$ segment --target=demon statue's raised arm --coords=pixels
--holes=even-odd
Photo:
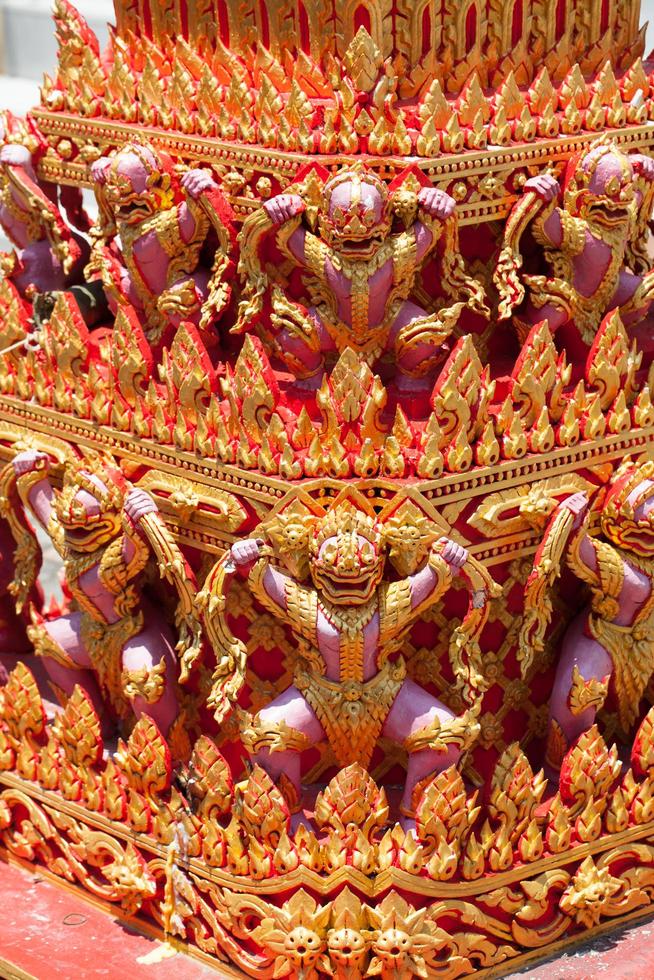
[[[1,256],[0,268],[24,296],[30,297],[36,292],[60,290],[80,281],[89,252],[88,243],[68,227],[59,209],[56,186],[41,182],[36,173],[34,158],[39,146],[38,139],[25,120],[18,119],[7,111],[0,113],[0,226],[17,251]],[[76,188],[61,188],[60,201],[81,231],[88,230],[87,220],[81,205],[81,192]]]
[[[645,317],[654,297],[654,274],[645,248],[654,195],[654,159],[637,153],[626,154],[613,142],[602,137],[584,154],[573,157],[567,167],[562,187],[552,175],[544,172],[526,181],[522,199],[517,202],[506,223],[503,247],[494,278],[501,296],[500,316],[509,317],[527,299],[514,321],[520,334],[526,334],[530,326],[545,319],[552,331],[571,323],[587,345],[591,343],[606,313],[617,308],[626,326]],[[535,240],[543,247],[551,275],[520,275],[523,258],[519,247],[523,233],[530,224]]]
[[[150,603],[139,585],[139,577],[158,548],[156,537],[160,522],[154,500],[146,492],[128,485],[117,468],[97,459],[66,463],[63,490],[56,490],[50,474],[51,460],[43,451],[28,450],[17,454],[2,475],[3,512],[8,517],[18,543],[15,593],[19,606],[28,599],[35,571],[36,542],[30,543],[30,530],[20,505],[34,515],[63,559],[66,585],[73,598],[72,611],[47,620],[32,606],[32,624],[28,631],[36,652],[42,657],[51,682],[67,697],[77,682],[89,695],[106,731],[110,731],[113,717],[125,717],[131,709],[136,715],[149,714],[164,734],[169,731],[179,712],[174,683],[178,674],[176,651],[181,653],[173,632],[158,608]],[[166,538],[165,525],[160,536]]]
[[[360,167],[344,170],[322,184],[313,174],[297,192],[278,195],[245,221],[242,238],[243,270],[246,282],[238,329],[250,329],[259,318],[264,342],[306,388],[318,387],[324,373],[325,357],[331,352],[341,353],[348,347],[360,354],[371,366],[385,354],[395,360],[397,388],[404,391],[424,388],[444,355],[443,348],[467,302],[478,312],[487,314],[482,286],[465,274],[459,251],[454,199],[435,187],[407,188],[406,183],[391,191],[377,175]],[[307,305],[292,302],[279,286],[273,284],[269,298],[271,309],[264,327],[263,314],[266,277],[255,259],[263,238],[273,230],[279,250],[306,274]],[[429,310],[412,298],[420,270],[443,238],[445,247],[441,262],[440,287],[453,304]]]
[[[111,157],[103,157],[92,164],[91,171],[100,210],[99,222],[93,232],[94,246],[87,275],[101,278],[112,306],[131,304],[141,316],[149,341],[155,343],[169,338],[182,320],[190,321],[205,331],[222,313],[230,298],[228,282],[233,267],[230,254],[236,244],[231,209],[208,170],[189,170],[179,179],[169,157],[148,145],[129,144]],[[203,254],[212,227],[218,237],[215,259]]]

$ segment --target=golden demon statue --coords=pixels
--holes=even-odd
[[[154,344],[168,340],[183,320],[199,326],[206,337],[210,337],[208,327],[222,315],[231,295],[228,283],[233,267],[229,256],[236,243],[231,209],[208,170],[188,170],[178,179],[172,161],[163,153],[146,144],[128,144],[112,157],[103,157],[92,164],[91,171],[100,210],[99,224],[92,232],[95,243],[86,276],[100,276],[112,308],[130,303],[140,315],[148,338]],[[211,229],[216,237],[211,255]]]
[[[654,462],[637,463],[627,460],[616,474],[605,494],[600,492],[591,508],[586,493],[577,493],[566,499],[554,512],[547,527],[526,591],[526,618],[531,627],[523,630],[522,650],[528,667],[534,651],[542,647],[542,640],[551,610],[548,603],[542,603],[541,584],[558,573],[559,557],[566,553],[568,564],[577,577],[590,586],[591,599],[568,627],[563,640],[550,705],[550,723],[547,762],[557,769],[570,745],[594,723],[597,712],[602,708],[612,681],[621,731],[628,733],[639,716],[641,699],[654,672]],[[589,529],[590,517],[595,518],[593,531]]]
[[[12,281],[23,296],[31,297],[37,292],[60,290],[81,281],[83,269],[89,254],[89,247],[85,239],[69,228],[59,210],[57,187],[39,180],[34,168],[38,157],[43,151],[42,140],[29,120],[18,119],[8,111],[0,112],[0,227],[18,251],[3,255],[0,260],[1,271]],[[78,188],[60,188],[59,200],[79,231],[88,231],[88,220],[82,208],[82,198]]]
[[[259,528],[275,546],[273,550],[257,537],[233,544],[230,554],[231,567],[219,562],[222,575],[232,567],[246,574],[252,591],[266,609],[289,627],[299,648],[293,683],[254,717],[243,714],[242,741],[252,756],[275,780],[285,773],[300,794],[300,754],[304,749],[327,740],[341,768],[356,762],[367,769],[380,735],[405,748],[410,758],[401,808],[405,821],[413,821],[417,790],[429,776],[455,764],[476,736],[475,707],[459,718],[440,701],[408,678],[404,658],[398,653],[411,625],[442,597],[465,566],[475,580],[472,604],[473,631],[466,624],[458,638],[471,645],[483,624],[488,597],[496,594],[495,584],[462,547],[446,537],[416,539],[417,522],[384,527],[364,499],[345,491],[322,517],[294,506]],[[218,681],[210,701],[221,718],[239,690],[233,676],[244,668],[231,657],[224,676],[214,675]],[[404,576],[395,581],[384,581],[388,554]],[[226,645],[207,616],[209,633],[217,652]],[[222,591],[210,574],[204,596]],[[414,564],[419,570],[407,575],[405,570]],[[277,552],[288,568],[279,567]]]
[[[128,486],[119,469],[96,458],[66,464],[62,491],[55,489],[50,475],[51,461],[46,453],[29,449],[16,455],[1,477],[3,511],[17,540],[14,594],[19,610],[29,597],[36,572],[38,547],[21,508],[28,509],[47,532],[64,563],[65,581],[73,601],[72,611],[47,620],[31,606],[32,625],[27,629],[36,653],[42,657],[49,677],[57,692],[68,698],[77,682],[88,693],[106,732],[111,731],[114,717],[124,718],[132,710],[137,717],[147,713],[165,734],[179,715],[174,683],[178,674],[177,653],[187,667],[198,651],[197,642],[177,642],[169,624],[139,587],[139,579],[154,551],[160,562],[180,561],[187,580],[193,576],[159,518],[154,500],[144,491]]]
[[[570,323],[586,344],[591,344],[605,313],[617,308],[626,326],[637,322],[646,316],[654,296],[654,276],[646,249],[654,192],[654,160],[646,155],[624,152],[612,141],[602,137],[587,151],[570,158],[562,185],[547,171],[525,181],[524,193],[507,220],[503,247],[494,278],[501,297],[500,315],[507,318],[522,304],[527,286],[527,300],[515,321],[522,338],[531,326],[545,319],[552,332]],[[543,246],[552,275],[519,275],[523,260],[520,250],[521,237],[529,224],[536,242]]]
[[[454,199],[429,184],[422,185],[413,173],[388,187],[376,174],[358,165],[325,180],[314,170],[290,192],[274,197],[245,221],[242,234],[242,270],[247,277],[237,330],[248,330],[255,322],[270,350],[308,389],[320,386],[327,356],[351,348],[371,366],[386,354],[391,356],[397,368],[396,381],[400,392],[427,388],[439,362],[445,357],[443,347],[466,305],[487,316],[482,285],[465,274],[459,249]],[[271,230],[280,252],[306,275],[305,289],[310,299],[307,307],[290,301],[278,281],[271,281],[270,310],[266,318],[264,299],[269,284],[257,258]],[[440,285],[447,296],[456,300],[452,305],[430,311],[411,298],[421,270],[442,240],[445,245],[441,259]]]

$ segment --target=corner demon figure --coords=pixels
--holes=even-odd
[[[87,274],[101,277],[110,302],[114,307],[129,302],[141,315],[149,340],[157,342],[184,319],[206,329],[211,321],[218,318],[227,304],[230,294],[225,282],[232,268],[228,255],[234,244],[231,209],[211,175],[205,170],[188,170],[178,183],[171,160],[148,145],[130,144],[111,157],[103,157],[92,165],[91,172],[100,209],[100,222],[94,231],[95,243]],[[212,268],[202,264],[202,252],[212,225],[221,243]],[[177,201],[182,191],[186,198]]]
[[[176,642],[169,624],[144,596],[137,581],[152,555],[145,526],[152,519],[165,538],[166,532],[153,499],[144,491],[128,486],[119,470],[92,460],[66,464],[63,491],[55,490],[49,473],[51,461],[44,452],[28,450],[18,454],[2,474],[3,506],[18,542],[17,556],[32,556],[25,566],[16,570],[18,608],[29,594],[36,572],[36,542],[30,542],[31,530],[21,512],[21,503],[31,511],[49,535],[64,563],[66,582],[74,601],[72,611],[47,621],[32,608],[32,626],[27,629],[36,651],[42,657],[51,682],[67,697],[77,682],[89,695],[106,732],[111,731],[111,718],[128,716],[131,707],[137,717],[147,713],[166,734],[179,714],[174,683],[177,672]]]
[[[381,734],[404,746],[410,756],[401,813],[410,821],[414,814],[414,789],[426,776],[454,764],[475,735],[477,727],[469,717],[457,718],[446,706],[407,677],[404,657],[396,655],[411,624],[443,595],[468,559],[467,550],[444,537],[425,549],[427,561],[420,570],[395,582],[383,582],[388,547],[383,528],[372,513],[363,513],[347,498],[302,531],[299,525],[286,536],[286,551],[305,556],[296,562],[297,576],[275,567],[261,539],[248,539],[231,546],[233,565],[247,573],[250,586],[263,605],[291,628],[299,650],[293,685],[242,725],[242,741],[253,757],[275,780],[284,772],[300,789],[300,752],[327,739],[341,768],[356,762],[367,768]],[[271,541],[277,538],[273,523],[268,531]]]
[[[23,296],[31,297],[33,293],[60,290],[80,281],[89,252],[88,243],[66,225],[57,203],[57,187],[40,181],[35,171],[35,154],[39,146],[38,140],[27,121],[15,117],[7,110],[0,113],[0,227],[18,251],[0,256],[0,270],[12,281]],[[59,198],[68,215],[82,231],[88,231],[88,222],[82,207],[82,197],[78,188],[60,188]]]
[[[569,323],[573,324],[586,344],[591,344],[605,313],[617,308],[625,325],[636,323],[647,314],[654,295],[654,278],[646,248],[654,194],[654,159],[640,154],[625,155],[613,141],[601,137],[585,155],[573,157],[566,170],[563,186],[550,174],[543,173],[526,181],[523,197],[515,206],[507,221],[503,247],[494,277],[501,298],[500,315],[506,318],[522,303],[527,286],[527,301],[515,324],[521,336],[534,324],[546,320],[552,332]],[[522,259],[519,249],[521,236],[531,221],[533,237],[543,248],[553,275],[519,275]]]
[[[426,187],[416,190],[410,178],[391,192],[377,175],[360,167],[342,171],[321,185],[313,172],[298,192],[279,195],[245,221],[243,232],[242,255],[255,256],[260,242],[271,228],[277,229],[276,242],[283,254],[308,274],[306,288],[312,303],[306,308],[289,300],[278,286],[272,285],[270,329],[261,330],[272,352],[309,388],[320,386],[327,354],[352,348],[372,366],[384,354],[392,354],[397,368],[396,381],[400,391],[424,388],[443,356],[442,347],[467,303],[479,313],[487,314],[482,286],[465,274],[459,250],[454,200],[438,188]],[[445,241],[440,282],[445,293],[457,302],[431,313],[410,298],[421,269],[443,236]],[[264,307],[259,275],[254,296],[246,289],[237,330],[246,330]]]
[[[548,762],[556,767],[570,743],[592,724],[607,695],[611,680],[614,687],[621,730],[627,734],[638,717],[640,701],[654,671],[654,464],[649,462],[638,464],[628,461],[616,475],[599,510],[599,535],[588,532],[588,500],[584,494],[575,494],[560,506],[573,515],[572,534],[568,548],[568,563],[578,578],[590,586],[591,603],[573,620],[564,637],[551,702]]]

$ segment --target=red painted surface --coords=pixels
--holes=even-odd
[[[535,966],[528,967],[509,975],[522,980],[647,980],[654,976],[654,915],[621,928],[572,948]]]
[[[220,980],[224,975],[180,953],[157,962],[147,963],[138,962],[139,958],[155,955],[163,947],[159,941],[142,935],[64,889],[32,873],[0,861],[0,961],[4,960],[38,980],[186,980]],[[0,977],[5,975],[0,962]]]

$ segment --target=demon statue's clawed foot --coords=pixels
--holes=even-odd
[[[271,353],[293,373],[300,387],[319,387],[327,359],[351,347],[371,366],[382,359],[394,363],[396,383],[401,393],[427,389],[446,352],[444,346],[466,304],[486,315],[482,286],[464,273],[458,242],[454,200],[441,190],[419,185],[413,175],[391,193],[377,174],[353,167],[322,182],[314,172],[297,190],[271,199],[244,223],[241,246],[245,285],[238,330],[248,330],[255,323]],[[264,272],[258,254],[273,230],[275,247],[301,272],[308,301],[294,302],[287,282],[269,280],[270,289],[261,288],[269,272]],[[429,309],[413,297],[423,265],[433,256],[442,242],[440,286],[453,305],[434,299]]]
[[[11,280],[22,295],[29,298],[38,293],[64,289],[80,281],[89,253],[88,243],[68,227],[59,209],[57,188],[40,180],[35,172],[35,159],[40,146],[35,130],[26,122],[4,111],[0,116],[0,226],[17,251],[0,257],[0,270]],[[81,231],[88,231],[88,222],[82,207],[81,193],[78,188],[66,188],[59,191],[60,201],[70,218]]]
[[[137,717],[143,714],[151,716],[165,735],[178,714],[174,683],[176,675],[175,637],[164,619],[149,603],[139,588],[138,578],[152,555],[141,526],[148,515],[156,514],[157,506],[147,493],[127,486],[119,470],[87,462],[66,466],[63,491],[56,490],[50,477],[50,458],[44,453],[31,450],[16,455],[12,464],[18,496],[47,532],[64,563],[66,583],[73,598],[71,612],[48,621],[32,608],[32,624],[28,631],[36,652],[42,657],[53,687],[67,697],[78,683],[88,693],[100,718],[105,734],[112,732],[112,719],[126,716],[131,709]]]
[[[504,243],[494,278],[501,297],[500,314],[507,317],[520,306],[515,321],[519,333],[525,336],[531,325],[546,320],[552,332],[569,324],[590,345],[606,313],[618,308],[625,325],[633,324],[646,316],[654,298],[654,272],[647,252],[648,226],[654,195],[654,159],[640,154],[625,154],[614,142],[601,138],[588,152],[569,161],[562,187],[552,175],[545,172],[526,181],[523,196],[507,220]],[[521,237],[528,226],[542,247],[552,275],[519,275],[523,260],[520,248]]]
[[[444,704],[408,678],[404,658],[397,653],[408,628],[424,611],[438,601],[467,560],[466,549],[443,537],[430,547],[425,565],[416,573],[392,582],[383,581],[387,548],[382,529],[372,515],[362,513],[345,500],[312,525],[308,556],[308,580],[306,584],[273,563],[270,550],[260,539],[249,539],[231,546],[232,563],[247,574],[253,593],[273,615],[289,626],[298,645],[298,657],[292,685],[242,725],[242,739],[251,756],[275,779],[289,778],[300,795],[300,755],[305,748],[328,741],[339,767],[357,763],[367,768],[381,735],[408,750],[408,770],[400,809],[408,828],[413,822],[416,790],[428,777],[457,762],[467,741],[474,737],[476,727],[456,717]]]
[[[112,308],[129,303],[141,316],[148,338],[154,343],[167,339],[183,320],[193,323],[206,333],[211,323],[219,318],[228,302],[230,293],[226,283],[232,267],[229,256],[234,244],[231,208],[208,171],[190,169],[178,180],[172,161],[164,154],[147,145],[127,145],[113,156],[100,158],[90,167],[100,211],[99,223],[93,230],[94,245],[87,276],[101,278]],[[212,228],[216,236],[214,265],[203,263]]]

